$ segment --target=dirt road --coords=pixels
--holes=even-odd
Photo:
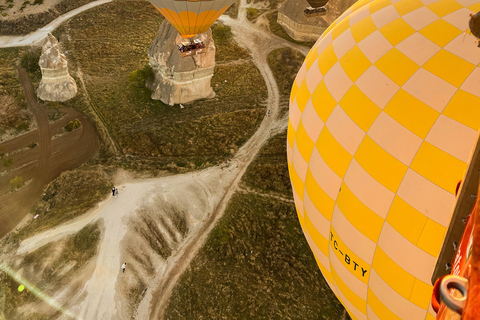
[[[3,166],[0,172],[0,228],[0,238],[13,229],[26,215],[43,192],[43,188],[63,171],[75,168],[94,156],[100,147],[99,140],[92,124],[86,116],[72,109],[62,109],[66,116],[50,125],[45,109],[38,104],[33,86],[27,73],[23,68],[17,67],[18,74],[28,106],[32,111],[37,123],[37,130],[8,141],[0,145],[4,152],[10,155],[6,157],[13,160],[12,167]],[[52,136],[63,131],[63,127],[73,119],[79,119],[82,125],[81,127],[52,141]],[[17,176],[21,177],[29,184],[14,193],[11,188],[9,181]],[[33,148],[28,147],[32,143],[38,144]]]
[[[107,3],[113,0],[99,0],[87,4],[71,11],[59,17],[47,25],[27,35],[17,36],[0,36],[0,47],[14,47],[29,46],[36,45],[46,38],[47,34],[51,32],[60,25],[60,24],[78,14],[93,7]]]

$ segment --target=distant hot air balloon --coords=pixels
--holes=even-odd
[[[229,6],[233,4],[236,0],[149,0],[171,24],[180,34],[184,38],[190,38],[200,33],[206,32],[213,23],[227,10]]]
[[[455,200],[455,187],[462,178],[480,126],[480,55],[473,36],[467,33],[470,13],[480,10],[479,0],[362,0],[353,5],[327,29],[308,54],[293,84],[290,100],[287,150],[289,170],[298,215],[302,228],[324,277],[353,319],[404,319],[415,320],[436,318],[429,301],[432,293],[431,277],[450,219]]]

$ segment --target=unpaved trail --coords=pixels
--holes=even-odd
[[[26,35],[16,36],[0,36],[0,47],[14,47],[29,46],[38,44],[46,38],[47,34],[51,32],[60,25],[60,24],[78,14],[84,11],[103,4],[113,1],[114,0],[97,0],[99,1],[92,2],[71,11],[65,14],[60,16],[51,22],[47,25],[31,33]]]

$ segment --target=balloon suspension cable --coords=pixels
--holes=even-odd
[[[82,320],[76,316],[70,311],[64,307],[54,299],[49,296],[43,292],[34,285],[4,264],[0,262],[0,270],[4,271],[8,275],[19,284],[24,285],[24,287],[38,298],[57,310],[61,312],[65,315],[73,319]]]

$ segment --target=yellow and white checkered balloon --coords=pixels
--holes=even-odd
[[[476,0],[363,0],[355,4],[327,29],[311,50],[297,76],[291,92],[287,150],[290,175],[299,219],[306,237],[327,282],[354,319],[435,319],[435,314],[430,305],[432,289],[430,279],[451,217],[456,184],[463,176],[480,124],[480,51],[473,36],[467,33],[469,14],[480,10],[480,2]]]

